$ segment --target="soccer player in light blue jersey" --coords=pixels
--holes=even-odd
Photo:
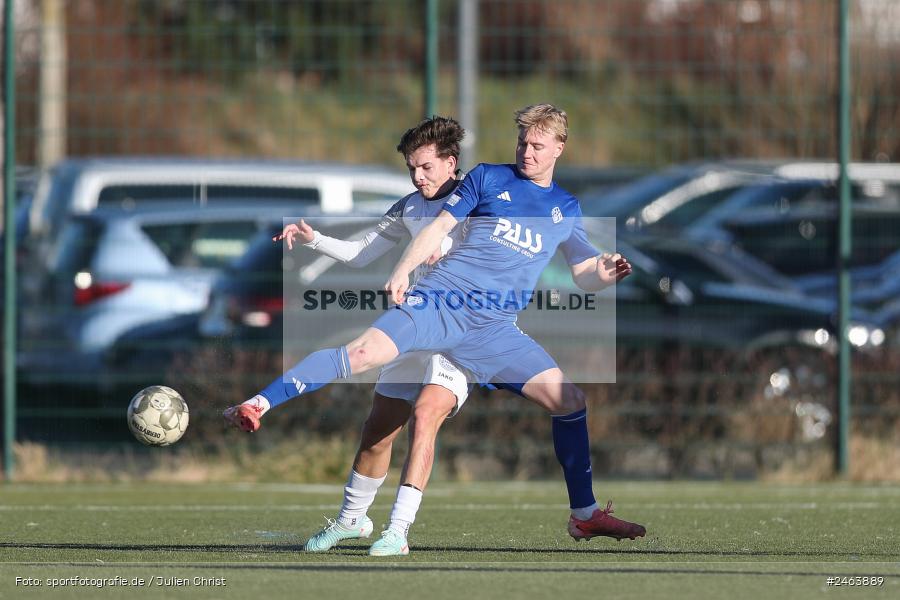
[[[349,474],[340,511],[334,519],[327,519],[327,525],[308,539],[304,549],[309,552],[325,552],[343,540],[369,537],[374,526],[367,513],[386,477],[390,462],[393,441],[407,422],[415,441],[401,475],[400,501],[392,519],[405,530],[412,524],[416,513],[407,511],[403,499],[426,488],[433,464],[435,433],[445,419],[457,414],[466,401],[471,386],[465,372],[441,355],[425,351],[401,354],[382,368],[375,386],[372,408],[363,425],[359,447]],[[340,240],[322,234],[303,221],[287,225],[274,241],[283,240],[290,252],[296,242],[355,268],[364,268],[405,239],[414,237],[441,211],[446,199],[458,188],[457,167],[464,130],[452,117],[431,116],[403,133],[397,148],[405,160],[415,191],[401,198],[385,213],[380,222],[357,240]],[[457,227],[442,241],[440,249],[414,272],[413,281],[422,277],[457,244],[462,227]],[[413,410],[418,405],[430,407],[423,424],[430,429],[426,434],[414,435],[420,426]],[[263,407],[268,401],[260,395],[251,402]]]
[[[261,392],[271,407],[333,381],[387,363],[399,354],[414,351],[440,352],[470,372],[480,384],[494,383],[519,393],[551,413],[554,447],[566,480],[571,510],[567,532],[576,540],[602,536],[633,539],[645,535],[645,527],[613,517],[610,503],[601,510],[593,495],[584,392],[570,382],[545,350],[516,326],[516,314],[526,306],[540,274],[558,248],[564,253],[576,284],[585,291],[598,291],[631,274],[630,263],[619,255],[601,254],[585,237],[578,200],[553,183],[553,170],[567,139],[568,122],[565,112],[547,103],[526,107],[515,114],[519,131],[515,165],[477,165],[448,199],[439,215],[414,238],[385,286],[398,306],[381,315],[363,334],[344,347],[314,352]],[[409,291],[409,275],[438,249],[443,238],[463,220],[466,226],[459,246]],[[376,544],[387,550],[402,547],[408,551],[406,531],[394,526],[393,522]],[[248,403],[232,408],[231,420],[240,427],[243,420],[258,420],[259,412]],[[422,493],[410,498],[416,510]]]

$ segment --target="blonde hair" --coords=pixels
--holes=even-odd
[[[547,103],[526,106],[515,113],[515,120],[518,127],[525,131],[535,129],[541,132],[554,134],[558,141],[566,143],[568,134],[568,119],[565,111]]]

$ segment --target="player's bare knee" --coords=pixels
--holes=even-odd
[[[366,370],[372,367],[371,360],[371,354],[365,346],[360,345],[346,348],[350,364],[351,372],[356,373]]]
[[[582,410],[586,407],[586,397],[583,391],[577,386],[568,382],[563,386],[562,403],[562,409],[566,415],[577,411]]]
[[[414,420],[414,426],[418,432],[425,429],[436,429],[447,415],[452,407],[448,408],[442,402],[418,402],[415,407],[413,412]]]

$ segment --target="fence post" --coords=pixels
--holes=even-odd
[[[851,225],[852,217],[848,165],[850,156],[850,75],[849,52],[849,0],[840,0],[838,8],[839,48],[838,133],[838,157],[840,169],[839,182],[839,199],[838,254],[837,258],[838,274],[838,424],[836,458],[836,471],[841,475],[847,475],[849,468],[850,390],[851,372],[851,351],[848,340],[849,320],[851,307],[850,296],[850,282],[848,268],[852,250],[851,240],[852,230]]]
[[[438,0],[427,0],[425,20],[425,43],[426,55],[425,59],[424,98],[425,118],[429,118],[437,112],[436,90],[437,84],[438,52],[439,31]]]
[[[14,466],[13,447],[16,431],[15,422],[16,414],[16,381],[15,377],[16,349],[16,269],[15,176],[16,153],[15,148],[15,69],[13,0],[6,0],[4,7],[4,35],[5,42],[3,52],[4,76],[4,154],[3,159],[4,187],[4,268],[4,351],[3,355],[4,391],[3,464],[5,481],[12,481]]]
[[[479,0],[461,0],[459,7],[458,47],[459,65],[459,121],[466,131],[466,135],[461,145],[460,168],[465,171],[475,164],[477,157],[477,128],[478,92],[477,87],[479,66],[478,57],[478,20]]]

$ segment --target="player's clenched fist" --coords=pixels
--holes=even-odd
[[[397,304],[401,304],[404,300],[405,295],[409,285],[409,276],[405,273],[395,271],[384,287],[391,297],[392,300]]]
[[[294,237],[298,238],[299,243],[304,244],[312,242],[314,238],[314,230],[301,219],[299,223],[286,225],[280,235],[273,237],[273,241],[285,240],[289,250],[293,248]]]

